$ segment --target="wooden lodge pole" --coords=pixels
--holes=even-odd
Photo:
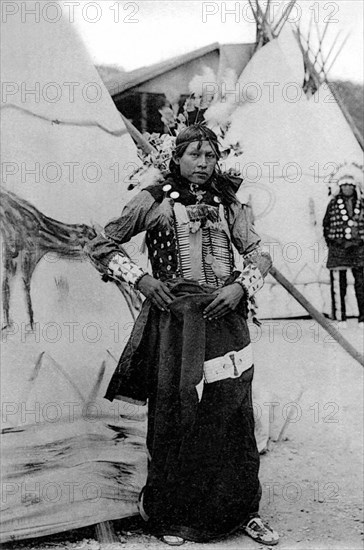
[[[270,270],[270,274],[286,289],[288,293],[292,295],[309,314],[342,346],[349,355],[357,361],[360,365],[364,366],[364,356],[352,346],[350,342],[344,338],[340,332],[326,319],[324,315],[317,310],[281,273],[273,266]]]
[[[151,153],[154,149],[148,142],[139,130],[121,113],[120,114],[120,115],[130,135],[142,150],[147,154]]]

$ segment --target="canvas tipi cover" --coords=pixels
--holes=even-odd
[[[136,150],[114,105],[73,26],[62,11],[23,17],[24,2],[12,2],[13,10],[2,20],[2,189],[2,283],[10,308],[8,314],[4,305],[1,360],[2,426],[1,461],[2,481],[1,541],[5,541],[48,534],[137,513],[137,499],[146,471],[144,408],[111,403],[103,399],[106,387],[131,328],[133,320],[122,294],[115,285],[103,283],[98,273],[84,257],[75,235],[90,236],[91,226],[101,226],[120,213],[124,203],[125,177],[137,162]],[[25,2],[28,12],[42,10],[42,2]],[[138,261],[138,247],[132,243],[127,250]]]
[[[231,166],[240,169],[244,178],[240,191],[240,199],[252,205],[256,228],[262,239],[262,245],[271,253],[275,267],[285,275],[320,312],[331,314],[329,272],[326,268],[327,250],[322,231],[322,222],[328,202],[328,183],[330,174],[342,163],[362,162],[362,151],[334,98],[327,86],[323,85],[314,96],[308,99],[303,90],[304,68],[302,55],[298,44],[289,27],[285,28],[279,36],[258,50],[240,76],[237,85],[244,102],[234,110],[230,117],[231,123],[225,139],[227,143],[239,143],[243,151],[242,156],[230,158]],[[262,318],[291,317],[305,315],[305,310],[272,277],[268,277],[258,296],[259,314]],[[352,286],[349,290],[348,314],[357,315],[357,308]]]

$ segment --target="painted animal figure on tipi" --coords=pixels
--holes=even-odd
[[[34,315],[30,290],[32,274],[39,261],[48,253],[58,254],[59,258],[78,259],[84,258],[83,245],[95,236],[95,230],[84,224],[66,224],[46,216],[25,200],[13,193],[2,189],[0,193],[0,230],[3,240],[3,275],[2,288],[3,308],[5,324],[4,328],[11,326],[10,307],[11,290],[12,282],[16,274],[20,270],[26,298],[27,310],[30,326],[34,329]]]

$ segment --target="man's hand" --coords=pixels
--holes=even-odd
[[[242,286],[238,283],[233,283],[219,290],[216,294],[216,298],[208,305],[204,311],[203,316],[204,318],[208,318],[208,320],[212,320],[217,319],[236,309],[245,292]]]
[[[154,278],[150,275],[146,273],[140,280],[137,285],[138,290],[140,290],[145,297],[150,299],[152,303],[156,306],[162,311],[168,310],[169,306],[174,298],[169,289],[163,282]]]

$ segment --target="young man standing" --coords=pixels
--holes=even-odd
[[[105,396],[111,400],[116,398],[148,404],[148,427],[147,444],[149,456],[148,477],[140,499],[140,509],[152,532],[169,545],[180,545],[186,540],[202,542],[227,535],[240,527],[258,542],[271,545],[278,543],[278,535],[260,520],[258,512],[261,490],[258,477],[259,457],[255,441],[251,386],[254,368],[249,333],[246,320],[247,300],[260,288],[271,265],[271,258],[259,248],[260,239],[250,224],[246,206],[239,203],[235,194],[241,181],[221,174],[217,164],[220,154],[216,135],[203,125],[192,125],[178,135],[169,174],[164,182],[144,189],[126,205],[120,217],[107,225],[103,234],[89,244],[89,254],[100,270],[110,278],[126,281],[147,297]],[[144,271],[123,254],[119,246],[141,231],[146,231],[146,241],[153,275]],[[235,269],[232,244],[244,259],[240,270]]]

